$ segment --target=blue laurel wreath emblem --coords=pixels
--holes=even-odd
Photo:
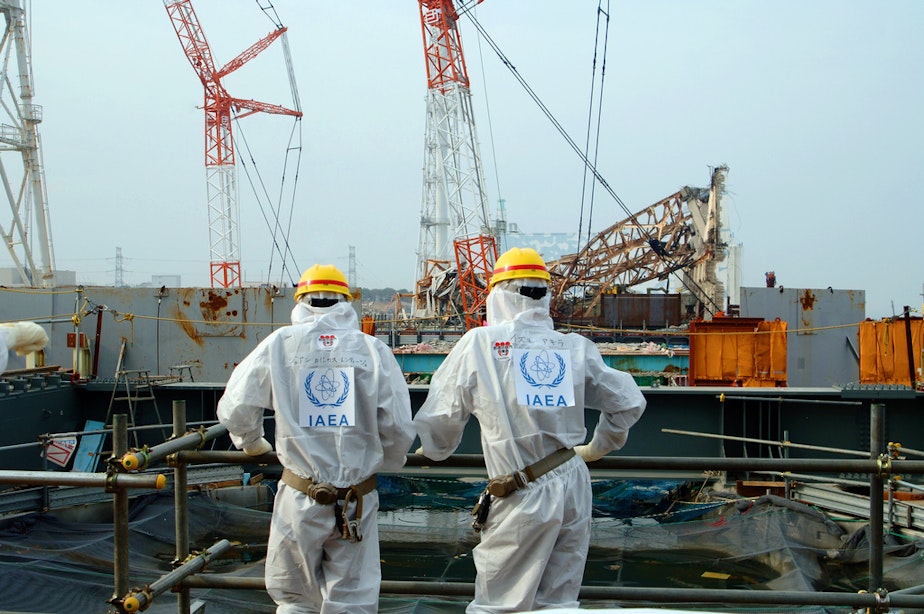
[[[522,374],[525,380],[530,386],[538,388],[555,388],[561,383],[564,378],[566,371],[566,365],[564,360],[560,354],[553,352],[559,364],[559,372],[555,379],[549,384],[540,383],[535,381],[529,373],[526,364],[530,352],[524,352],[520,360],[519,366]]]
[[[349,379],[346,374],[342,370],[340,373],[343,383],[343,391],[339,398],[334,402],[330,403],[322,403],[313,393],[311,385],[315,372],[313,370],[307,377],[304,384],[304,388],[307,396],[310,402],[317,407],[337,407],[341,406],[348,396],[350,389]]]

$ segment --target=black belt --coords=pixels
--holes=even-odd
[[[562,448],[520,471],[511,474],[493,478],[489,481],[487,489],[492,496],[499,497],[505,497],[532,482],[575,456],[574,449]]]

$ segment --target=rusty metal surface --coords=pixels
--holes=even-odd
[[[607,326],[620,329],[625,328],[664,328],[680,324],[681,318],[681,299],[679,294],[607,294],[602,296],[602,318],[598,325]]]
[[[54,293],[39,290],[19,289],[15,292],[3,292],[0,320],[29,319],[44,324],[50,338],[45,357],[46,364],[60,365],[65,370],[75,368],[75,349],[67,347],[67,334],[84,333],[90,354],[98,354],[96,378],[114,378],[124,341],[123,370],[148,370],[152,376],[178,374],[172,367],[185,366],[181,371],[199,381],[225,382],[236,364],[273,330],[290,322],[290,312],[294,305],[291,288],[260,287],[238,288],[121,288],[98,286],[74,288],[60,288]],[[96,338],[97,318],[102,319],[98,344]]]
[[[816,288],[788,288],[780,286],[772,288],[756,287],[741,289],[741,316],[786,321],[789,325],[787,360],[787,375],[789,386],[821,386],[842,385],[859,380],[859,326],[854,326],[865,319],[865,291],[852,289]]]

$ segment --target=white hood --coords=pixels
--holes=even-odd
[[[496,325],[517,320],[529,325],[546,327],[550,329],[554,327],[553,322],[549,314],[550,308],[550,293],[537,300],[519,294],[516,285],[506,282],[501,282],[492,289],[486,302],[487,325]]]
[[[306,301],[299,301],[293,309],[290,317],[293,325],[302,324],[314,324],[323,321],[333,328],[359,328],[358,315],[350,302],[344,301],[329,307],[313,307]]]

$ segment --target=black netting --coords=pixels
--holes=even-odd
[[[723,588],[800,591],[830,590],[850,592],[867,589],[868,539],[863,529],[848,532],[816,510],[778,497],[701,504],[680,502],[690,488],[685,482],[670,480],[599,480],[594,483],[595,518],[584,583],[593,586],[634,586]],[[6,520],[0,533],[0,611],[31,612],[104,612],[113,590],[112,564],[113,546],[111,517],[97,523],[66,519],[64,514],[45,513]],[[470,582],[475,578],[471,552],[479,537],[471,528],[470,510],[485,484],[484,480],[380,476],[380,530],[384,580]],[[196,492],[189,495],[190,547],[198,552],[225,538],[236,544],[232,550],[209,564],[207,573],[261,578],[269,527],[272,491],[267,483],[228,491]],[[130,520],[130,585],[143,586],[171,570],[175,552],[174,507],[171,495],[150,495],[133,501]],[[885,584],[888,590],[924,585],[921,544],[894,536],[886,546]],[[208,613],[274,612],[275,606],[264,592],[226,589],[192,590],[192,600],[204,601]],[[381,611],[393,614],[463,612],[467,599],[383,595]],[[157,613],[176,612],[175,596],[165,592],[147,611]],[[53,594],[55,604],[41,601]]]

